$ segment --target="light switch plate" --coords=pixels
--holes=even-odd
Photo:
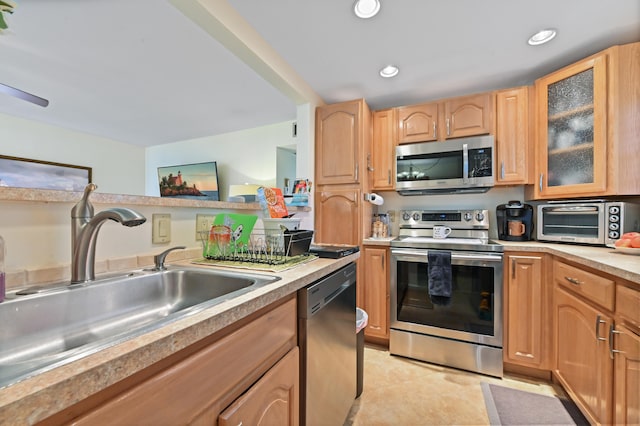
[[[199,232],[208,232],[212,225],[216,215],[202,214],[196,214],[196,231],[195,233],[196,241],[201,241],[203,236]]]
[[[152,214],[152,243],[156,244],[165,243],[169,243],[171,240],[171,214]]]

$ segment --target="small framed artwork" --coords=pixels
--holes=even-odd
[[[158,177],[161,197],[171,197],[215,201],[219,200],[218,178],[216,162],[205,162],[203,163],[187,164],[174,166],[158,167]]]
[[[0,155],[0,186],[26,188],[58,190],[75,191],[83,191],[86,185],[92,181],[92,169],[88,167],[30,159]]]

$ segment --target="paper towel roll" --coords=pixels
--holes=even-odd
[[[375,205],[381,205],[384,203],[384,199],[380,195],[373,193],[369,193],[371,194],[367,194],[367,201]]]

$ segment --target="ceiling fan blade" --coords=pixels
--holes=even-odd
[[[5,93],[12,96],[35,104],[44,107],[48,107],[49,101],[45,99],[21,90],[12,87],[4,84],[0,82],[0,92]]]

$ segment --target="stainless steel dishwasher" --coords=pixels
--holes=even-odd
[[[298,292],[299,344],[301,352],[301,405],[300,412],[302,425],[312,426],[319,425],[343,425],[356,396],[357,365],[356,304],[356,265],[352,263]]]

